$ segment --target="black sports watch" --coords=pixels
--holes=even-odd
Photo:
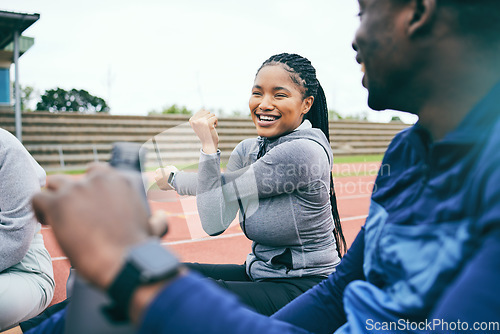
[[[169,176],[167,182],[172,188],[174,188],[173,183],[175,177],[177,173],[177,171],[172,171]]]
[[[141,285],[155,282],[172,277],[178,273],[180,264],[177,258],[160,244],[159,239],[151,239],[151,240],[131,248],[125,260],[125,264],[110,286],[107,292],[113,301],[111,305],[105,307],[105,313],[114,321],[119,322],[128,320],[129,305],[134,291]]]

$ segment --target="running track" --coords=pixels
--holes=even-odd
[[[163,245],[176,252],[182,261],[213,263],[243,263],[250,250],[251,242],[245,237],[236,221],[222,234],[216,237],[208,237],[202,230],[196,208],[196,202],[194,197],[182,197],[172,192],[162,194],[168,198],[161,200],[150,200],[151,211],[164,210],[170,218],[169,233],[162,239]],[[334,172],[337,176],[335,182],[338,205],[344,233],[349,247],[363,224],[369,210],[370,197],[379,163],[366,163],[344,164],[335,165]],[[65,286],[69,271],[70,264],[58,245],[50,227],[43,227],[42,232],[46,246],[52,257],[56,286],[55,294],[52,303],[56,303],[66,298]]]

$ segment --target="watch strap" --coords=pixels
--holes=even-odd
[[[179,267],[178,259],[169,251],[161,246],[158,240],[151,240],[132,248],[127,256],[123,267],[109,287],[107,291],[112,300],[111,304],[104,308],[105,313],[112,321],[119,322],[128,321],[129,307],[134,291],[141,285],[160,281],[171,277],[178,273]]]
[[[126,262],[125,265],[119,274],[111,284],[108,290],[108,295],[113,299],[112,303],[103,309],[110,319],[116,322],[123,322],[128,320],[128,311],[132,295],[141,282],[140,278],[141,274],[135,266],[129,262]]]

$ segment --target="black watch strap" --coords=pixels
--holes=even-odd
[[[140,277],[141,274],[135,266],[128,262],[127,261],[122,270],[112,283],[108,290],[108,295],[113,299],[112,303],[103,309],[110,319],[116,322],[123,322],[128,320],[129,307],[132,295],[137,287],[141,284]]]
[[[107,291],[112,300],[112,304],[104,308],[104,310],[108,317],[115,322],[122,322],[128,320],[129,307],[133,293],[141,285],[160,281],[171,277],[178,273],[179,265],[178,258],[169,251],[161,246],[158,239],[152,239],[148,241],[132,248],[127,256],[124,266],[109,287]]]

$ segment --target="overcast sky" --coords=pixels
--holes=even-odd
[[[0,10],[40,14],[40,20],[22,34],[35,38],[35,44],[20,60],[20,81],[23,86],[31,85],[41,92],[58,87],[84,89],[97,96],[103,97],[111,107],[111,114],[140,115],[175,103],[196,111],[202,106],[215,110],[248,112],[248,100],[256,71],[260,64],[271,55],[283,52],[298,53],[310,59],[317,70],[318,77],[325,91],[329,107],[344,115],[368,113],[370,120],[386,122],[397,112],[373,112],[366,105],[367,94],[361,83],[362,75],[351,44],[358,22],[358,5],[356,0],[139,0],[1,0]],[[397,114],[406,121],[414,121],[413,117]]]

